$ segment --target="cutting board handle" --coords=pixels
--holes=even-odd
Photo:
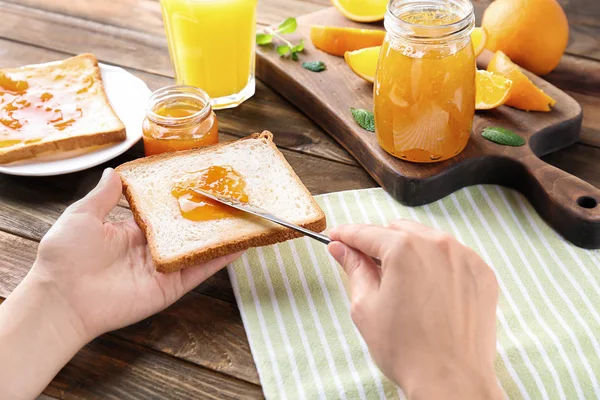
[[[581,247],[588,248],[600,248],[600,189],[543,161],[533,154],[520,159],[521,163],[528,171],[531,179],[521,188],[534,205],[542,217],[569,240]]]

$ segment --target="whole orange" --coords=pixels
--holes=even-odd
[[[496,0],[485,10],[482,21],[482,26],[488,34],[486,48],[493,51],[501,50],[517,64],[538,75],[544,75],[553,70],[559,63],[568,43],[569,30],[567,18],[560,4],[555,0]]]

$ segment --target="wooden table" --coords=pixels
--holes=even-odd
[[[102,336],[88,345],[67,365],[46,390],[42,398],[219,398],[260,398],[263,394],[227,273],[222,271],[167,310],[136,325]],[[172,83],[172,74],[158,0],[5,0],[0,0],[0,68],[60,59],[83,52],[92,52],[103,62],[122,66],[145,81],[152,90]],[[267,128],[276,134],[275,140],[294,169],[313,194],[343,190],[373,187],[375,183],[350,155],[300,112],[259,81],[256,96],[237,109],[218,112],[222,140],[235,139]],[[28,271],[35,258],[38,242],[66,207],[89,191],[99,179],[102,170],[141,156],[144,148],[139,144],[117,159],[88,171],[50,178],[25,178],[0,175],[0,302],[12,291]],[[597,0],[561,0],[568,14],[571,26],[571,42],[562,63],[547,79],[567,92],[582,104],[585,116],[580,143],[546,157],[547,161],[600,187],[600,33],[600,6]],[[289,16],[297,16],[329,6],[329,0],[259,0],[258,22],[262,26],[279,22]],[[115,220],[129,218],[131,214],[124,201],[109,217]],[[488,0],[477,0],[475,4],[479,20]]]

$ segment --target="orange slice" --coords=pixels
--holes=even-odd
[[[347,28],[339,27],[314,25],[311,29],[311,41],[315,47],[327,53],[338,56],[344,56],[345,52],[352,51],[368,47],[379,46],[382,44],[385,37],[385,31],[380,30]]]
[[[332,0],[333,5],[346,17],[354,21],[361,22],[370,22],[379,21],[383,19],[387,9],[388,0]]]
[[[504,104],[520,109],[528,111],[550,111],[551,107],[555,105],[556,101],[541,90],[521,71],[519,67],[515,64],[501,51],[497,51],[492,58],[488,66],[487,70],[496,74],[502,75],[512,81],[512,90],[508,100]]]
[[[508,99],[512,91],[512,81],[500,75],[497,75],[491,72],[482,70],[478,70],[476,76],[476,110],[487,110],[492,109],[504,104]]]
[[[371,83],[374,82],[381,45],[357,50],[346,52],[344,56],[346,63],[352,70],[352,71],[365,80]]]
[[[473,28],[471,35],[471,40],[473,44],[475,58],[480,55],[484,49],[487,41],[487,35],[484,29],[480,27]]]

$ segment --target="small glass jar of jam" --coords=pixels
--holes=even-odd
[[[469,36],[475,23],[473,6],[469,0],[391,0],[385,17],[386,37],[381,50],[374,89],[374,108],[376,132],[380,146],[393,156],[407,161],[425,163],[441,161],[454,157],[464,149],[469,139],[475,111],[475,85],[476,67],[473,47]]]
[[[196,148],[218,143],[218,123],[217,118],[211,107],[210,99],[207,93],[200,89],[192,86],[177,85],[162,88],[154,92],[150,98],[150,102],[143,125],[143,139],[146,156],[154,155],[169,152]]]

